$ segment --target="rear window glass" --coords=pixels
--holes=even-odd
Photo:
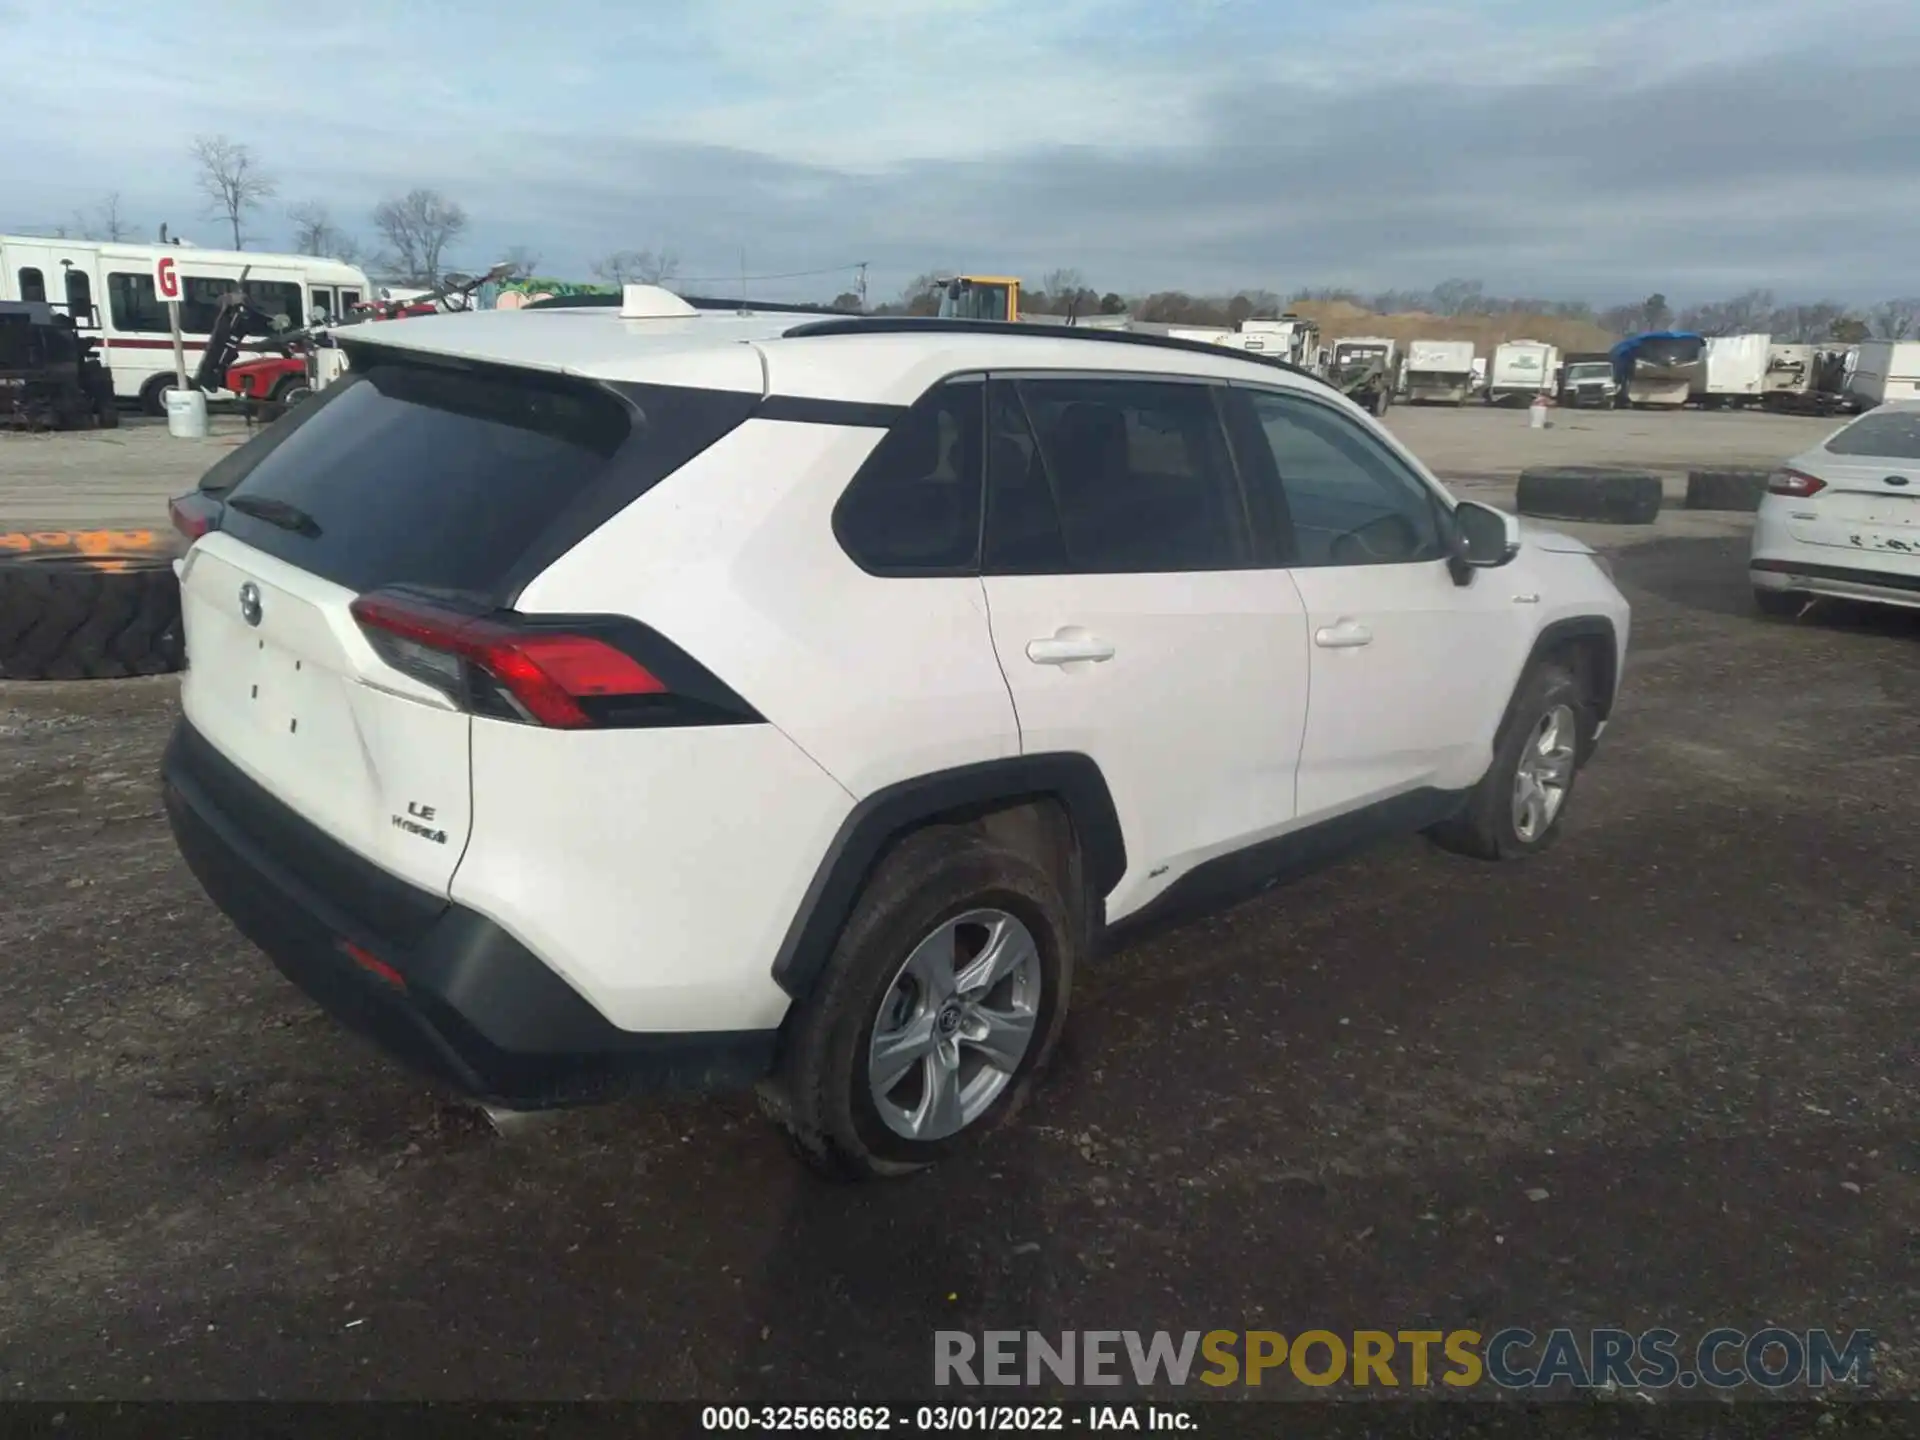
[[[349,378],[245,448],[256,454],[232,457],[235,475],[220,528],[248,544],[358,592],[398,583],[486,596],[501,589],[520,561],[567,527],[574,539],[739,423],[757,397],[633,386],[632,405],[604,389],[510,371],[458,371],[382,362]],[[618,483],[600,485],[616,466]]]
[[[1920,408],[1878,410],[1869,413],[1836,434],[1828,441],[1825,448],[1835,454],[1902,459],[1920,459]]]

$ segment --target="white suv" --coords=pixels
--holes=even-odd
[[[557,1105],[637,1086],[759,1086],[769,1109],[813,1162],[840,1175],[894,1174],[932,1161],[1010,1115],[1063,1028],[1074,971],[1120,933],[1236,900],[1384,834],[1425,830],[1446,847],[1488,859],[1524,856],[1548,844],[1615,700],[1629,609],[1588,547],[1449,496],[1380,426],[1304,372],[1208,345],[1089,330],[707,310],[632,286],[622,308],[573,306],[416,319],[347,336],[352,375],[224,461],[175,515],[197,539],[179,565],[190,663],[164,785],[178,844],[208,892],[287,974],[342,1019],[467,1091],[509,1107]]]

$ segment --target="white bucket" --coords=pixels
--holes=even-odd
[[[1536,398],[1530,406],[1530,429],[1544,429],[1549,427],[1549,410],[1548,405],[1544,398]]]
[[[178,438],[205,438],[208,427],[206,395],[196,390],[168,389],[165,395],[169,435]]]

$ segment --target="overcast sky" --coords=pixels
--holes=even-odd
[[[24,62],[0,68],[0,112],[13,120],[0,182],[0,229],[47,229],[114,190],[145,234],[162,221],[205,244],[221,240],[194,194],[188,144],[200,132],[246,141],[280,182],[280,198],[253,222],[256,248],[287,244],[286,203],[318,199],[365,241],[377,200],[424,183],[463,203],[474,222],[452,260],[476,268],[516,243],[539,251],[544,271],[584,278],[589,261],[614,249],[669,248],[691,278],[819,269],[825,276],[749,283],[763,297],[832,295],[866,259],[876,299],[928,268],[1040,274],[1071,265],[1102,289],[1423,288],[1450,276],[1482,278],[1491,291],[1611,302],[1663,289],[1677,303],[1764,285],[1787,297],[1861,301],[1920,289],[1920,0],[1115,0],[464,0],[171,0],[164,4],[0,0],[0,52]]]

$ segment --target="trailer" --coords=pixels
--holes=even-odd
[[[1489,368],[1485,399],[1490,406],[1516,400],[1530,403],[1536,396],[1551,392],[1559,359],[1558,349],[1549,343],[1526,339],[1503,342],[1495,349]]]
[[[1768,334],[1749,333],[1740,335],[1710,337],[1705,341],[1704,365],[1691,390],[1691,398],[1705,408],[1755,405],[1761,401],[1768,371],[1772,337]]]
[[[1677,408],[1685,405],[1704,374],[1706,339],[1694,332],[1664,331],[1637,334],[1620,341],[1610,353],[1620,394],[1616,403],[1624,407]]]
[[[1442,403],[1461,405],[1467,400],[1473,388],[1475,356],[1474,343],[1467,340],[1412,340],[1408,346],[1405,364],[1405,392],[1411,403]]]
[[[1873,340],[1861,342],[1846,385],[1846,393],[1862,409],[1895,400],[1920,399],[1920,341]]]
[[[1304,367],[1312,364],[1318,340],[1318,325],[1314,322],[1291,314],[1275,319],[1249,319],[1241,322],[1237,330],[1218,339],[1216,344],[1273,357]]]

